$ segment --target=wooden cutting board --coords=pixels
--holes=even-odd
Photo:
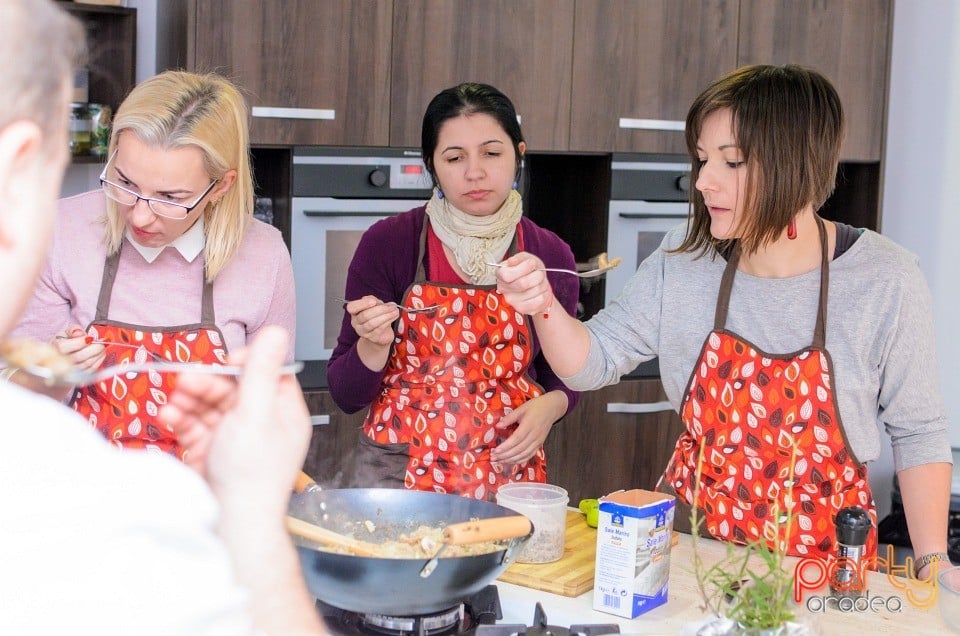
[[[593,588],[596,550],[596,540],[597,530],[587,525],[583,513],[567,510],[564,553],[562,558],[555,562],[540,564],[513,563],[498,579],[502,581],[570,597],[576,597]]]
[[[567,510],[564,553],[562,558],[552,563],[538,564],[513,563],[497,580],[569,597],[576,597],[593,589],[596,552],[596,541],[597,529],[587,525],[583,514],[576,511]],[[671,544],[676,546],[679,538],[677,532],[673,530]]]

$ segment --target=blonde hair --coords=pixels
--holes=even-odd
[[[205,246],[204,251],[206,280],[213,281],[238,250],[246,228],[253,214],[254,192],[248,142],[249,138],[246,103],[239,91],[229,81],[215,74],[198,74],[180,71],[166,71],[137,85],[119,107],[114,120],[110,143],[109,156],[115,151],[121,133],[128,131],[146,144],[164,149],[172,149],[193,146],[202,151],[205,169],[211,179],[220,179],[228,170],[237,170],[236,182],[218,201],[208,203],[204,211]],[[119,251],[127,226],[116,202],[107,199],[106,237],[108,254]]]

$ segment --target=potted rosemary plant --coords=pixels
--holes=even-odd
[[[706,564],[697,548],[703,521],[695,504],[691,512],[693,568],[702,600],[701,608],[713,618],[701,625],[696,634],[700,636],[780,636],[813,633],[809,627],[792,623],[794,617],[792,597],[793,573],[785,564],[786,551],[794,522],[792,489],[796,451],[794,450],[782,499],[769,502],[773,523],[767,525],[764,537],[749,541],[743,547],[727,543],[725,556],[711,565]],[[696,474],[695,501],[699,501],[699,490],[704,449],[701,443]]]

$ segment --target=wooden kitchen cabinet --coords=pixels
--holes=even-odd
[[[367,413],[366,409],[354,414],[346,414],[336,406],[329,391],[325,390],[305,390],[304,396],[313,424],[313,432],[303,469],[308,474],[323,486],[336,488],[344,485],[343,480],[345,475],[351,475],[354,468],[353,459],[360,429]]]
[[[682,123],[693,100],[711,82],[740,65],[796,63],[814,68],[829,78],[838,89],[847,115],[847,137],[841,153],[846,161],[879,161],[882,155],[892,4],[889,0],[617,0],[577,0],[574,24],[573,85],[570,145],[571,151],[686,152]]]
[[[738,0],[577,0],[575,12],[570,147],[571,151],[686,153],[683,126],[687,110],[694,99],[710,82],[737,65]]]
[[[391,146],[417,147],[421,145],[422,116],[431,98],[440,91],[465,81],[492,84],[506,94],[516,106],[528,147],[532,150],[567,150],[569,135],[573,22],[573,0],[406,0],[395,4],[393,28],[393,74],[391,96]]]
[[[568,491],[571,506],[576,506],[581,498],[597,498],[616,490],[635,488],[654,489],[673,452],[677,438],[683,430],[682,422],[669,404],[658,378],[622,380],[619,384],[582,394],[581,400],[573,412],[555,425],[545,445],[547,464],[548,482],[561,486]]]
[[[216,71],[234,80],[244,91],[252,109],[251,143],[269,145],[351,145],[386,146],[389,142],[390,61],[392,0],[324,0],[286,0],[282,2],[261,2],[257,0],[192,0],[188,12],[188,68],[197,71]]]
[[[892,19],[892,2],[885,0],[740,0],[740,33],[737,62],[741,65],[761,63],[778,64],[794,63],[814,68],[828,77],[838,90],[846,114],[847,134],[841,153],[842,159],[856,161],[878,161],[882,159],[884,125],[887,98],[888,52]]]
[[[135,8],[87,4],[72,2],[58,2],[59,6],[81,22],[85,28],[88,51],[86,66],[89,76],[87,102],[108,105],[113,113],[135,84],[136,38],[137,13]],[[103,157],[91,155],[77,155],[71,157],[71,163],[103,163]]]

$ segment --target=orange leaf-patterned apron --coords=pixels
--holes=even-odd
[[[788,533],[787,548],[789,554],[825,558],[832,550],[836,537],[834,517],[842,507],[857,505],[868,511],[874,524],[867,543],[867,556],[876,554],[876,513],[865,466],[856,461],[847,444],[836,402],[831,359],[825,347],[825,333],[829,264],[825,226],[818,216],[822,255],[819,307],[812,346],[798,352],[783,354],[764,353],[725,327],[733,281],[740,253],[736,249],[725,269],[718,298],[714,328],[705,341],[680,412],[686,430],[680,437],[664,478],[689,505],[694,504],[696,470],[702,440],[705,446],[697,506],[701,509],[707,533],[717,538],[742,543],[775,536],[774,511],[779,508],[781,519],[786,511],[786,488],[795,444],[793,500],[795,520]],[[781,528],[780,541],[787,528]]]
[[[212,283],[204,280],[200,324],[166,327],[142,326],[108,320],[110,299],[119,264],[119,252],[106,260],[95,317],[87,329],[87,334],[97,340],[134,346],[105,346],[106,356],[103,366],[153,360],[155,355],[167,361],[222,364],[226,362],[227,350],[222,334],[215,324]],[[176,374],[147,372],[122,374],[76,390],[70,404],[110,441],[119,447],[169,453],[183,460],[183,451],[172,432],[157,423],[156,416],[176,383]]]
[[[402,482],[405,488],[468,496],[492,502],[500,485],[513,481],[546,482],[545,457],[542,447],[524,464],[510,467],[508,473],[490,460],[490,451],[507,438],[515,427],[503,430],[495,428],[501,418],[528,400],[543,394],[543,389],[526,375],[532,358],[532,336],[527,318],[508,304],[495,288],[427,282],[423,262],[426,241],[422,239],[417,276],[403,299],[403,305],[421,307],[440,305],[436,310],[415,313],[402,311],[396,325],[396,336],[378,396],[373,402],[363,427],[365,435],[381,446],[406,444],[407,461]]]

